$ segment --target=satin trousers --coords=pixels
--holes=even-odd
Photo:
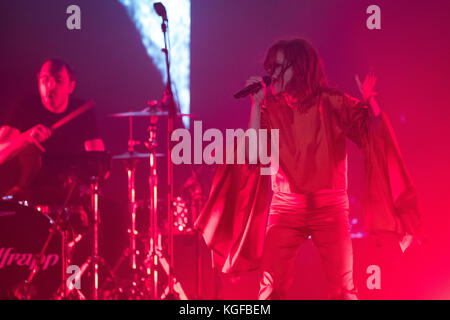
[[[286,294],[292,283],[294,273],[295,261],[301,245],[310,236],[319,253],[325,271],[328,284],[328,294],[330,299],[357,299],[356,292],[353,282],[353,256],[348,215],[348,196],[345,190],[322,190],[317,192],[308,194],[274,193],[273,197],[271,202],[263,252],[262,267],[263,274],[260,283],[259,299],[263,300],[280,299],[286,299]]]

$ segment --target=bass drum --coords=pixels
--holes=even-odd
[[[36,256],[41,250],[49,234],[49,230],[51,226],[51,220],[47,215],[28,207],[14,203],[8,202],[0,201],[0,299],[16,299],[13,293],[15,289],[20,288],[28,277],[36,262]],[[61,237],[56,233],[49,245],[45,254],[41,259],[42,262],[41,269],[34,278],[31,285],[30,291],[32,299],[51,299],[56,292],[61,283],[62,274],[61,273],[62,266],[61,261]]]

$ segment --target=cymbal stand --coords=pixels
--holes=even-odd
[[[89,264],[93,264],[93,277],[92,300],[99,300],[99,265],[101,264],[105,269],[109,269],[109,267],[103,258],[99,255],[99,227],[101,223],[99,208],[99,195],[100,191],[99,186],[101,177],[97,176],[92,176],[91,179],[90,189],[91,197],[91,208],[93,215],[93,252],[91,257],[85,262],[86,268]],[[110,271],[110,276],[114,276]]]
[[[90,193],[91,209],[93,216],[93,239],[92,254],[86,261],[83,265],[84,268],[87,268],[91,263],[93,269],[92,273],[93,277],[92,279],[93,283],[92,292],[92,300],[99,300],[99,266],[101,263],[103,267],[107,267],[106,263],[99,253],[99,227],[101,223],[99,208],[100,181],[102,177],[93,174],[90,178]]]
[[[136,241],[138,233],[136,226],[136,215],[137,205],[136,198],[135,175],[136,171],[137,159],[128,159],[126,162],[127,175],[128,187],[128,201],[130,218],[130,229],[128,229],[130,240],[130,247],[125,254],[130,256],[130,265],[132,272],[133,281],[132,282],[132,287],[136,289],[138,279],[137,256],[138,253],[136,245]],[[134,153],[134,147],[140,142],[133,140],[133,121],[132,117],[129,117],[129,131],[128,150],[130,153]],[[137,290],[133,290],[133,292],[140,292]]]
[[[157,249],[156,253],[159,258],[160,264],[162,268],[168,276],[169,274],[169,264],[166,258],[163,256],[162,251],[161,239],[161,235],[159,233],[158,238],[158,243],[156,249]],[[180,283],[174,276],[173,279],[173,290],[177,293],[180,300],[189,300]],[[162,294],[161,297],[162,300],[169,298],[169,293],[170,289],[168,284]]]
[[[157,253],[157,218],[157,208],[158,192],[157,194],[158,180],[156,162],[157,132],[157,125],[158,117],[150,117],[150,125],[148,129],[149,137],[148,142],[144,144],[150,150],[149,165],[150,172],[149,177],[149,189],[150,193],[149,198],[150,207],[149,214],[150,212],[149,223],[149,258],[151,259],[150,266],[150,272],[152,288],[153,290],[152,295],[155,300],[158,296],[158,272],[157,267],[159,263],[159,256]]]
[[[98,300],[99,296],[99,263],[100,259],[99,252],[99,226],[100,222],[98,201],[99,199],[99,181],[98,177],[92,177],[91,186],[91,204],[94,217],[93,216],[94,224],[93,222],[94,230],[93,257],[92,256],[93,261],[93,270],[94,268],[93,275],[94,275],[93,279],[94,283],[93,290],[93,300]]]
[[[157,125],[158,117],[154,116],[150,118],[150,125],[148,129],[149,135],[149,139],[145,144],[150,152],[149,163],[150,172],[149,177],[150,197],[149,195],[150,209],[149,252],[147,261],[146,262],[151,278],[152,295],[153,299],[172,299],[173,295],[169,295],[171,286],[173,291],[177,293],[180,298],[187,300],[187,297],[180,283],[174,278],[170,262],[162,253],[161,236],[158,232],[157,206],[158,192],[157,194],[158,182],[156,159],[157,135]],[[162,269],[166,274],[168,278],[172,277],[172,283],[169,281],[161,296],[158,295],[159,283],[158,266],[161,266]],[[172,222],[168,225],[171,232],[173,229],[173,211],[171,211]]]
[[[61,250],[62,280],[61,284],[53,298],[57,300],[68,299],[71,292],[74,288],[71,282],[69,286],[67,274],[68,268],[71,263],[72,255],[72,250],[74,246],[78,243],[82,236],[80,235],[69,243],[68,240],[69,231],[65,228],[60,231],[61,235]]]

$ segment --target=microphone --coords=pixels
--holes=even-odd
[[[167,13],[165,7],[161,2],[156,2],[158,3],[154,3],[154,8],[157,14],[163,18],[163,21],[167,21]]]
[[[245,97],[251,94],[253,94],[259,91],[263,86],[261,83],[262,82],[258,82],[250,85],[241,90],[235,94],[234,93],[234,98],[238,99],[241,98]],[[272,80],[271,77],[267,76],[263,76],[263,80],[266,86],[268,86],[270,85]]]

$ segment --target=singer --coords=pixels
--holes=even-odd
[[[269,49],[264,65],[266,70],[274,80],[270,90],[261,90],[252,96],[252,107],[250,126],[256,129],[271,127],[280,129],[280,171],[272,177],[272,189],[274,193],[271,201],[262,263],[263,275],[260,284],[259,299],[281,299],[286,297],[286,292],[292,280],[295,257],[302,242],[310,236],[321,257],[329,286],[330,298],[357,299],[353,280],[353,270],[352,247],[348,217],[347,174],[347,158],[345,140],[345,134],[358,143],[359,130],[363,130],[381,114],[372,92],[374,82],[369,77],[364,84],[364,101],[371,100],[371,109],[366,109],[364,103],[339,92],[328,88],[322,64],[316,52],[305,40],[280,41]],[[253,76],[248,82],[259,81]]]
[[[349,205],[347,190],[347,161],[346,138],[352,140],[364,154],[365,176],[364,216],[368,232],[388,231],[398,234],[400,242],[414,234],[421,224],[416,202],[416,193],[406,169],[387,117],[380,109],[374,97],[375,76],[368,75],[362,85],[356,80],[362,96],[361,101],[328,86],[321,60],[311,45],[305,40],[296,39],[278,42],[269,49],[263,66],[272,78],[271,85],[267,86],[261,77],[250,77],[246,86],[261,82],[261,89],[253,94],[249,125],[253,129],[279,129],[279,169],[271,178],[272,197],[270,202],[270,189],[266,185],[268,181],[251,166],[231,166],[218,168],[209,198],[196,224],[213,252],[214,265],[226,273],[238,272],[258,268],[262,269],[259,299],[286,299],[289,287],[293,279],[295,258],[302,243],[310,236],[321,257],[329,287],[329,299],[357,299],[357,291],[353,282],[353,258],[348,215]]]

